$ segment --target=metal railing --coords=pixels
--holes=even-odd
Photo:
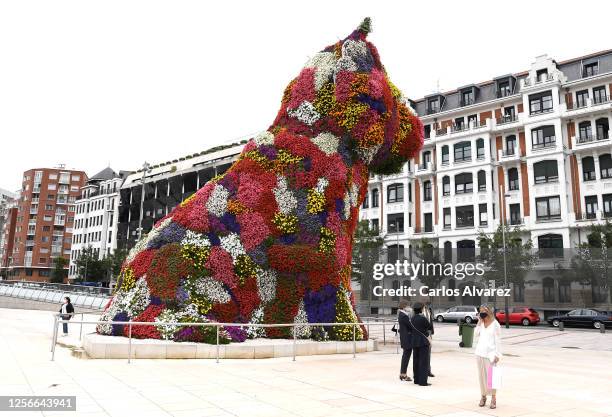
[[[383,326],[383,345],[385,342],[386,326],[395,324],[397,321],[381,321],[353,323],[280,323],[276,324],[236,323],[212,323],[190,322],[136,322],[131,320],[127,321],[96,321],[90,320],[72,321],[68,319],[64,319],[62,314],[56,313],[54,317],[53,333],[51,347],[51,361],[54,361],[58,335],[59,324],[64,323],[81,324],[80,337],[80,341],[82,338],[82,328],[83,324],[94,324],[117,325],[128,326],[128,363],[131,363],[132,355],[132,330],[133,326],[157,326],[198,327],[215,327],[216,331],[216,362],[219,363],[220,355],[220,331],[221,327],[226,327],[284,328],[289,327],[294,328],[293,332],[293,361],[296,361],[297,351],[297,334],[296,327],[329,327],[348,326],[352,327],[352,332],[353,358],[356,358],[357,348],[356,331],[358,326],[363,326],[367,328],[368,334],[368,341],[370,326]],[[72,313],[70,316],[77,314],[81,314],[82,318],[83,313]]]
[[[7,283],[0,281],[0,296],[16,298],[26,300],[50,303],[59,305],[66,296],[70,297],[72,304],[78,307],[95,310],[104,308],[108,302],[110,295],[91,292],[83,292],[73,291],[55,288],[47,288],[45,285],[37,286],[33,284],[44,284],[42,283],[30,283],[28,282],[15,284]],[[66,284],[64,287],[73,287]],[[89,287],[95,289],[101,288]]]

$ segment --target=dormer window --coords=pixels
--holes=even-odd
[[[469,105],[474,103],[474,92],[471,90],[467,91],[462,92],[462,102],[464,106]]]
[[[516,82],[516,78],[510,74],[495,78],[496,83],[497,95],[498,98],[509,96],[513,94]]]
[[[440,111],[440,102],[439,98],[433,98],[428,100],[428,112],[429,114],[436,113]]]
[[[548,69],[546,68],[538,70],[537,70],[536,74],[536,78],[538,82],[540,81],[544,81],[547,79],[548,75]]]
[[[585,77],[589,77],[594,76],[598,74],[598,62],[592,62],[594,63],[585,64],[583,67],[583,78]]]
[[[511,93],[510,85],[509,81],[499,82],[499,97],[505,97],[510,95]]]

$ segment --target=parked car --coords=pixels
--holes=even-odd
[[[612,314],[592,309],[576,309],[562,315],[553,316],[547,319],[548,323],[557,328],[562,323],[566,326],[582,326],[593,327],[597,329],[601,328],[602,324],[607,325],[612,325]]]
[[[513,307],[509,309],[509,324],[522,324],[523,326],[536,325],[540,322],[540,318],[539,313],[535,310],[531,308],[525,307]],[[496,312],[496,317],[499,322],[503,324],[506,322],[506,317],[505,310],[501,309]]]
[[[444,312],[436,314],[435,317],[438,322],[453,321],[457,322],[460,321],[464,321],[469,324],[478,320],[478,310],[476,306],[457,306],[448,309]]]

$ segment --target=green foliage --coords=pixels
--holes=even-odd
[[[439,249],[433,246],[427,238],[422,238],[416,246],[415,244],[415,253],[416,257],[422,260],[426,264],[442,265],[443,261]],[[438,288],[442,280],[446,278],[442,272],[442,268],[434,268],[427,271],[429,273],[419,275],[419,281],[430,288]]]
[[[53,265],[53,269],[51,275],[50,281],[54,283],[63,283],[67,275],[67,267],[69,262],[66,258],[59,256],[52,259]]]
[[[373,264],[379,262],[383,247],[384,241],[377,230],[373,230],[369,226],[368,220],[362,220],[357,225],[354,238],[352,262],[351,275],[353,281],[358,282],[362,285],[362,291],[367,290],[364,287],[368,285],[371,280],[373,272]]]
[[[519,227],[512,227],[500,225],[494,233],[489,235],[481,232],[478,237],[480,249],[478,261],[485,265],[485,272],[483,279],[487,281],[494,280],[497,286],[504,283],[504,264],[503,235],[505,230],[506,254],[506,260],[507,282],[519,285],[524,285],[525,277],[534,267],[538,258],[533,250],[533,246],[531,240],[527,240],[524,244],[521,239],[522,231]]]

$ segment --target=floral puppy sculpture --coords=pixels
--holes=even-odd
[[[215,342],[215,328],[165,324],[171,322],[267,323],[359,323],[351,290],[351,247],[360,205],[366,193],[369,173],[388,174],[397,172],[423,145],[422,124],[407,106],[400,92],[389,80],[374,46],[366,40],[371,25],[367,18],[352,34],[315,55],[285,90],[279,112],[273,124],[246,144],[239,158],[226,173],[212,180],[156,224],[149,234],[138,242],[125,261],[114,297],[102,315],[102,320],[159,322],[157,326],[133,326],[133,337],[170,339],[180,341]],[[243,341],[248,337],[293,337],[292,328],[225,326],[220,333],[222,342]],[[353,336],[352,326],[332,326],[317,328],[296,326],[297,337],[318,339],[350,340]],[[101,334],[126,335],[128,325],[98,325]],[[363,326],[356,326],[357,339],[367,338]]]

